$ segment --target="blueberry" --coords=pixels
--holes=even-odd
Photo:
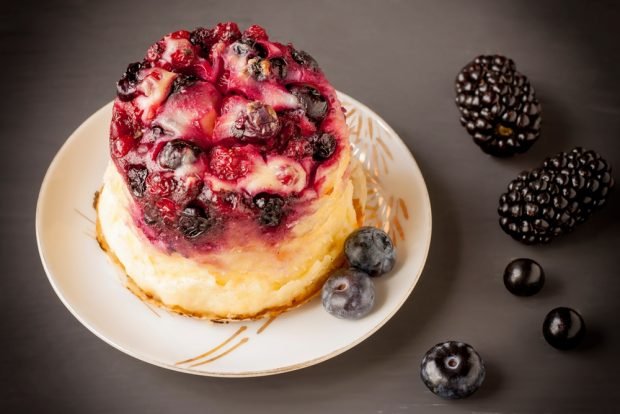
[[[547,315],[543,323],[543,334],[548,343],[552,346],[558,349],[565,350],[571,349],[577,346],[581,341],[585,335],[585,323],[580,314],[571,308],[563,307],[559,307],[550,311]]]
[[[321,296],[323,305],[327,312],[341,319],[358,319],[368,314],[374,306],[375,294],[374,284],[370,277],[365,273],[357,269],[350,268],[337,270],[326,282],[323,286]]]
[[[280,129],[280,122],[274,109],[270,106],[257,102],[253,102],[248,105],[246,114],[235,123],[233,133],[248,138],[266,139],[275,136]]]
[[[269,59],[270,65],[270,73],[274,75],[276,78],[283,79],[287,76],[287,66],[286,62],[283,58],[279,57]]]
[[[256,207],[260,210],[259,221],[260,224],[267,227],[274,227],[279,225],[284,214],[283,210],[284,202],[283,198],[277,195],[266,193],[260,193],[254,197],[253,202]]]
[[[477,390],[485,379],[485,366],[481,357],[470,345],[456,341],[447,341],[431,348],[425,355],[422,361],[420,374],[423,382],[434,394],[447,399],[459,399],[469,396]]]
[[[328,104],[324,97],[314,88],[307,86],[294,85],[294,86],[289,87],[289,91],[298,99],[308,118],[316,122],[321,122],[324,118],[327,112]]]
[[[189,239],[194,239],[205,233],[213,224],[212,218],[207,215],[204,210],[196,206],[189,206],[184,209],[179,217],[178,224],[179,229],[184,236]]]
[[[128,65],[128,66],[125,72],[117,83],[117,95],[121,101],[129,101],[134,97],[137,90],[138,78],[139,71],[143,68],[143,64],[140,62],[136,62]]]
[[[322,135],[316,136],[311,140],[313,149],[313,159],[316,161],[324,161],[330,158],[334,153],[336,149],[337,144],[334,136],[327,133],[323,133]]]
[[[186,141],[180,140],[173,140],[166,143],[158,155],[159,164],[164,168],[175,169],[183,165],[191,164],[196,161],[196,158],[201,149]]]
[[[359,269],[374,277],[379,276],[392,270],[395,263],[396,254],[394,246],[390,238],[387,233],[380,229],[372,227],[363,227],[350,234],[345,242],[345,254],[351,266]]]
[[[291,51],[291,55],[294,61],[301,65],[314,71],[316,71],[320,68],[317,62],[311,55],[304,51],[300,50],[292,49]]]
[[[509,263],[504,272],[504,284],[509,291],[515,295],[520,296],[530,296],[539,292],[543,287],[545,280],[545,274],[542,268],[536,261],[525,258],[518,258]]]
[[[139,198],[143,197],[144,193],[146,189],[146,179],[148,172],[146,168],[142,166],[130,166],[127,171],[127,178],[129,186],[131,191],[134,196]]]

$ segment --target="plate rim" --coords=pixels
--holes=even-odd
[[[412,166],[417,174],[421,177],[423,185],[423,194],[427,205],[428,237],[424,247],[423,262],[408,290],[401,301],[378,323],[369,330],[366,334],[346,345],[322,356],[299,363],[271,369],[255,371],[231,372],[221,372],[194,370],[167,364],[125,348],[102,334],[81,317],[61,292],[49,268],[44,254],[45,248],[42,243],[41,238],[42,203],[49,190],[49,183],[60,159],[80,134],[82,130],[88,127],[100,113],[106,111],[109,106],[113,105],[113,101],[108,102],[93,113],[66,139],[54,156],[47,169],[38,194],[35,215],[35,231],[38,251],[41,262],[47,278],[56,294],[63,304],[76,319],[93,334],[112,347],[140,361],[166,369],[183,373],[201,376],[228,378],[241,378],[269,376],[298,370],[315,365],[335,357],[349,350],[358,345],[380,330],[401,308],[411,295],[421,276],[426,266],[432,238],[432,209],[430,197],[424,176],[411,152],[400,136],[383,118],[365,104],[345,93],[337,90],[339,98],[350,101],[369,113],[384,128],[391,134],[398,138],[397,143],[406,153]]]

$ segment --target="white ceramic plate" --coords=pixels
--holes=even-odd
[[[123,352],[142,360],[162,367],[192,374],[233,377],[269,375],[303,368],[331,358],[351,348],[373,334],[394,315],[411,293],[421,274],[428,252],[431,236],[431,207],[425,183],[416,162],[397,134],[378,115],[353,98],[340,94],[350,127],[354,154],[365,166],[369,180],[367,224],[384,227],[396,242],[398,255],[397,265],[391,274],[375,279],[377,295],[375,307],[371,314],[356,322],[336,319],[324,311],[318,298],[273,320],[219,324],[172,314],[141,301],[124,287],[118,276],[119,269],[110,262],[95,240],[93,196],[100,186],[103,173],[108,162],[108,136],[112,104],[106,105],[84,122],[67,140],[49,167],[41,188],[36,213],[36,229],[39,251],[45,270],[56,293],[74,316],[97,336]]]

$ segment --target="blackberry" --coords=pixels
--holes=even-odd
[[[497,55],[482,55],[477,57],[463,68],[456,78],[456,103],[461,115],[460,121],[483,151],[494,156],[509,156],[527,151],[539,137],[541,124],[541,106],[536,98],[535,93],[526,76],[517,71],[513,59]]]
[[[546,159],[541,167],[521,174],[508,185],[507,192],[501,195],[499,205],[500,224],[504,231],[516,239],[527,244],[547,243],[557,236],[572,231],[577,224],[586,221],[595,210],[606,202],[608,193],[614,184],[609,164],[598,154],[578,147],[567,153],[563,152]]]

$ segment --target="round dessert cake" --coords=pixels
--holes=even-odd
[[[130,64],[118,83],[110,133],[111,158],[97,202],[97,236],[102,247],[123,267],[130,290],[140,296],[178,313],[217,320],[253,319],[275,314],[301,304],[317,293],[332,270],[341,264],[344,239],[361,224],[366,191],[363,172],[352,163],[345,117],[334,88],[329,84],[315,60],[308,53],[270,40],[262,27],[252,26],[241,33],[235,23],[224,23],[212,28],[173,32],[151,46],[143,61]]]

